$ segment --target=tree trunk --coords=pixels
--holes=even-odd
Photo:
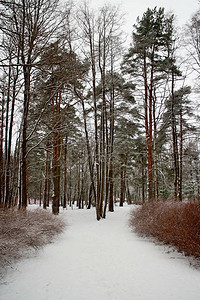
[[[94,116],[95,136],[95,156],[96,176],[96,215],[98,222],[100,219],[100,169],[99,152],[99,148],[98,129],[98,125],[97,118],[98,120],[97,111],[97,106],[96,87],[96,76],[95,57],[93,41],[92,40],[90,46],[91,50],[92,68],[92,73],[93,81],[92,79],[93,87],[93,92],[94,112]]]
[[[103,26],[102,33],[100,29],[99,36],[99,67],[101,75],[102,96],[102,100],[101,121],[101,143],[100,147],[101,151],[100,155],[101,159],[101,185],[100,206],[100,215],[102,218],[103,212],[103,205],[105,198],[105,193],[106,173],[106,128],[107,120],[106,116],[107,116],[106,112],[106,108],[105,87],[105,82],[106,56],[105,52],[106,50],[105,25],[106,27],[105,20],[103,22]]]
[[[156,107],[155,109],[156,101],[156,94],[154,90],[153,108],[153,116],[154,132],[154,137],[153,141],[154,147],[154,179],[154,193],[155,201],[159,200],[158,199],[158,182],[157,165],[157,132],[156,115]]]
[[[181,108],[180,109],[180,143],[179,147],[180,151],[179,149],[180,154],[179,152],[180,157],[179,170],[179,201],[182,201],[182,175],[183,171],[182,173],[183,167],[183,121],[182,110],[182,106],[181,106],[182,104],[180,103]]]
[[[91,183],[90,185],[88,198],[88,202],[87,209],[90,209],[92,204],[92,192],[93,188]]]
[[[172,72],[172,84],[171,107],[171,121],[172,131],[173,149],[173,154],[174,172],[174,200],[177,201],[178,197],[178,186],[179,172],[178,153],[178,147],[177,136],[176,123],[174,107],[174,103],[175,99],[174,94],[174,79],[175,81],[173,70]]]
[[[3,129],[4,125],[4,114],[5,96],[4,91],[3,89],[2,95],[1,112],[1,120],[0,137],[0,207],[3,206],[3,197],[4,183],[3,160],[3,145],[4,133]]]
[[[9,128],[7,152],[6,174],[5,195],[5,203],[8,203],[9,208],[11,205],[11,195],[10,190],[11,192],[10,181],[11,173],[10,166],[11,154],[12,136],[13,127],[14,113],[15,104],[16,96],[16,87],[18,76],[18,67],[17,67],[15,76],[14,77],[12,91],[12,98],[11,111]],[[18,62],[19,60],[19,53],[18,55]]]
[[[105,167],[105,171],[106,175],[105,177],[106,181],[105,188],[105,200],[103,212],[103,218],[106,218],[106,212],[108,203],[109,187],[110,182],[109,175],[110,159],[110,152],[109,150],[111,145],[109,144],[108,127],[108,123],[107,112],[106,115],[106,150]]]
[[[66,135],[65,139],[64,150],[64,185],[63,190],[64,188],[63,195],[63,208],[66,208],[67,206],[67,161],[68,145],[68,138]]]
[[[112,45],[111,43],[111,70],[112,82],[112,86],[110,96],[110,114],[109,118],[110,124],[110,155],[109,174],[109,211],[112,212],[114,211],[114,193],[113,174],[113,160],[114,140],[114,136],[115,118],[114,119],[115,111],[115,94],[114,75],[113,64],[114,64],[113,60]]]
[[[95,55],[94,38],[94,34],[93,30],[88,13],[86,12],[85,11],[86,21],[86,22],[88,26],[88,35],[90,50],[90,54],[92,73],[92,86],[93,94],[94,114],[94,120],[95,140],[95,158],[96,178],[96,204],[95,202],[96,208],[96,216],[97,220],[100,220],[100,170],[99,153],[99,149],[98,128],[98,124],[97,105],[96,84],[96,60]]]
[[[101,167],[101,182],[100,191],[101,189],[100,198],[99,209],[100,213],[100,217],[102,217],[103,205],[105,193],[105,168],[106,164],[105,159],[105,123],[105,108],[103,103],[102,113],[101,128],[101,132],[100,149]]]
[[[25,209],[27,205],[27,130],[28,122],[27,124],[29,106],[30,98],[30,67],[28,67],[24,66],[24,80],[25,84],[24,91],[24,100],[23,115],[23,119],[22,138],[22,183],[22,208],[24,208]]]
[[[153,189],[152,185],[153,183],[152,163],[152,97],[148,95],[148,89],[147,74],[147,70],[146,55],[144,54],[144,79],[145,99],[144,105],[145,113],[145,125],[146,139],[147,159],[147,183],[148,197],[148,201],[152,201]]]
[[[147,160],[148,178],[148,201],[153,201],[153,135],[152,131],[153,123],[153,91],[154,81],[153,83],[154,77],[154,47],[156,46],[153,46],[151,63],[151,67],[150,84],[149,89],[148,106],[149,110],[148,111],[149,115],[148,122],[149,122],[148,127],[147,149]]]
[[[126,187],[127,193],[127,201],[130,206],[131,202],[132,204],[130,191],[129,187],[129,183],[127,179],[127,189]],[[139,187],[138,189],[140,190]],[[139,194],[140,194],[140,193],[139,192]],[[139,197],[138,196],[138,198],[139,198]]]
[[[145,159],[143,153],[142,155],[142,203],[146,202],[145,201]]]
[[[5,157],[4,164],[5,179],[4,180],[5,184],[4,197],[4,206],[7,207],[8,203],[8,196],[7,192],[9,189],[9,179],[8,160],[8,142],[9,120],[10,99],[11,81],[11,60],[10,58],[9,63],[8,78],[6,104],[6,110],[5,129],[5,145],[4,149],[5,149],[4,153]]]
[[[22,166],[21,151],[22,151],[21,144],[21,133],[20,131],[19,142],[19,153],[18,151],[19,161],[18,176],[18,208],[20,209],[22,206]]]
[[[42,178],[43,180],[42,175],[42,169],[41,171],[40,183],[39,188],[39,205],[41,208],[42,204],[42,185],[43,181]]]
[[[84,126],[86,141],[87,153],[88,157],[89,171],[90,175],[91,185],[93,192],[95,204],[97,200],[96,194],[96,190],[94,177],[94,173],[92,161],[91,149],[89,140],[89,136],[87,126],[87,121],[85,107],[84,103],[84,99],[78,95],[81,100],[83,112]]]
[[[52,169],[53,179],[54,193],[53,198],[52,211],[55,215],[59,214],[60,196],[60,165],[61,147],[60,126],[60,109],[61,95],[61,91],[60,91],[56,94],[55,98],[54,100],[54,96],[52,100],[53,102],[53,109],[54,117],[53,115],[54,120],[53,145],[53,150]]]
[[[126,185],[126,167],[127,159],[127,155],[121,155],[121,160],[120,177],[120,206],[123,206],[124,201],[125,201]]]
[[[47,208],[48,196],[48,190],[49,174],[49,140],[47,140],[46,145],[46,155],[45,168],[45,172],[44,187],[44,191],[43,208],[45,209]]]

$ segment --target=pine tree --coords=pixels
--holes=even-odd
[[[153,166],[153,157],[155,157],[155,147],[153,147],[153,142],[155,142],[155,126],[154,108],[155,102],[158,97],[156,94],[156,88],[161,85],[163,81],[168,80],[169,71],[172,64],[171,53],[173,46],[173,15],[169,16],[165,15],[164,8],[155,9],[148,9],[143,15],[141,19],[137,18],[137,23],[134,27],[133,36],[133,45],[129,48],[128,52],[124,57],[122,67],[125,73],[131,75],[134,82],[136,82],[138,90],[142,90],[142,97],[144,100],[144,118],[146,137],[147,166],[148,200],[152,201],[155,195],[155,190],[153,194],[153,170],[155,170],[155,158]]]

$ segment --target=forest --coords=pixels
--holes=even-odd
[[[126,34],[123,30],[124,15],[119,7],[106,4],[97,10],[93,9],[84,1],[79,6],[71,1],[62,3],[57,0],[9,0],[0,2],[0,186],[0,207],[4,209],[14,207],[25,210],[28,204],[37,203],[45,209],[52,204],[52,213],[57,215],[61,206],[65,208],[75,204],[79,209],[95,207],[97,220],[106,217],[107,210],[113,212],[116,201],[122,207],[125,201],[129,204],[172,200],[176,202],[199,200],[200,189],[199,124],[199,91],[200,57],[200,10],[196,11],[188,23],[182,28],[177,29],[174,15],[165,11],[162,7],[149,8],[133,22],[131,44],[127,43]]]

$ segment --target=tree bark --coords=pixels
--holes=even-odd
[[[67,206],[67,164],[68,148],[68,138],[66,135],[65,139],[64,148],[64,179],[63,194],[63,208],[66,208]]]
[[[182,188],[183,174],[182,176],[183,170],[183,120],[182,109],[182,105],[180,102],[180,138],[179,153],[180,157],[179,168],[179,201],[182,201]]]
[[[84,100],[81,96],[77,94],[78,96],[81,100],[83,112],[84,127],[86,140],[87,153],[88,157],[89,171],[90,175],[91,185],[94,197],[94,198],[95,204],[97,200],[96,191],[94,176],[94,173],[92,160],[91,149],[89,140],[89,136],[87,126],[87,120],[85,107]]]
[[[27,205],[27,136],[28,118],[28,114],[30,98],[30,68],[25,66],[24,67],[24,80],[25,84],[24,91],[24,100],[23,115],[23,119],[22,138],[22,208],[24,208],[25,209]]]
[[[49,140],[47,140],[46,145],[46,155],[45,168],[45,172],[44,187],[44,191],[43,208],[45,209],[47,208],[48,198],[48,191],[49,175]]]
[[[157,132],[156,115],[156,107],[155,109],[156,101],[156,94],[154,91],[153,108],[153,116],[154,132],[154,137],[153,141],[154,147],[153,151],[154,155],[154,196],[156,202],[158,199],[158,185],[157,162]]]
[[[115,94],[114,75],[114,69],[113,71],[114,64],[113,60],[112,43],[111,44],[111,78],[112,84],[110,96],[110,113],[109,117],[110,125],[110,149],[109,160],[110,158],[109,167],[109,211],[112,212],[114,211],[114,193],[113,174],[113,160],[114,142],[114,138],[115,118]]]
[[[9,180],[8,161],[8,140],[9,122],[10,103],[11,81],[11,57],[9,60],[8,80],[7,89],[6,105],[6,109],[5,128],[5,145],[4,150],[5,148],[4,154],[5,158],[4,159],[4,172],[5,172],[4,176],[5,176],[4,180],[5,184],[4,197],[4,206],[7,207],[8,205],[8,196],[7,192],[9,189]]]
[[[126,169],[127,159],[127,155],[121,155],[121,160],[120,177],[120,206],[122,207],[125,200],[126,186]]]
[[[4,170],[3,163],[3,145],[4,133],[3,129],[4,125],[4,112],[5,98],[5,94],[3,89],[2,94],[1,112],[1,121],[0,138],[0,207],[3,206],[4,196],[3,198],[4,182],[4,173],[3,168]]]
[[[11,207],[11,189],[10,185],[11,173],[10,167],[11,155],[12,135],[13,128],[14,114],[15,105],[16,95],[16,86],[18,78],[18,65],[16,68],[16,74],[14,75],[12,91],[12,97],[11,110],[10,119],[8,136],[7,151],[6,171],[6,175],[5,194],[5,204]],[[18,54],[18,62],[19,60],[19,52]]]
[[[179,172],[178,147],[177,136],[176,123],[174,107],[175,96],[174,95],[174,84],[175,76],[173,70],[172,71],[172,79],[171,98],[171,121],[172,131],[173,149],[173,155],[174,173],[174,200],[177,201],[178,199],[178,188]]]
[[[145,203],[145,159],[143,153],[142,156],[141,162],[142,166],[142,203]]]
[[[150,94],[149,96],[148,89],[147,74],[147,70],[146,53],[144,53],[144,62],[143,60],[144,66],[144,80],[145,100],[144,104],[145,116],[145,124],[146,140],[147,160],[147,183],[148,197],[148,201],[152,201],[153,191],[153,186],[152,188],[153,180],[152,160],[152,98]]]
[[[53,179],[54,193],[53,198],[52,211],[55,215],[59,214],[60,196],[60,165],[61,147],[60,126],[60,108],[61,96],[61,92],[60,90],[57,94],[56,92],[55,100],[53,96],[53,116],[54,122],[53,129],[54,127],[53,136],[53,150],[52,169]]]

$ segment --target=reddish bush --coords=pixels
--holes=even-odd
[[[185,255],[190,256],[195,256],[196,258],[200,258],[200,203],[179,203],[167,202],[165,203],[159,202],[157,203],[149,203],[145,204],[141,207],[135,211],[133,211],[130,221],[131,225],[138,234],[142,236],[151,236],[164,243],[170,245],[174,246],[178,251],[184,252]]]

